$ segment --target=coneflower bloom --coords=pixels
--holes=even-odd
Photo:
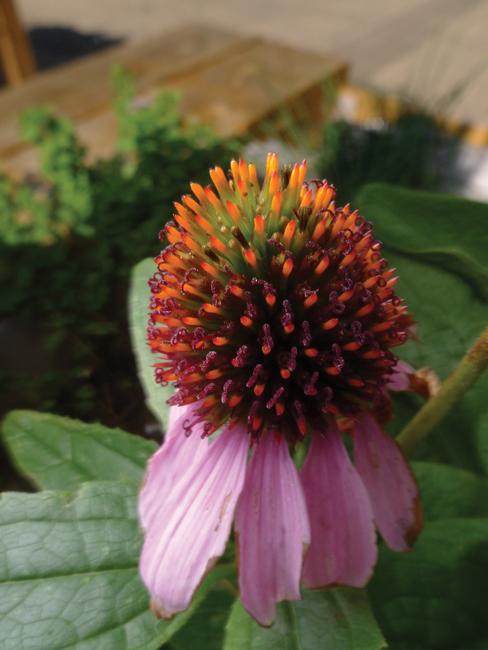
[[[336,207],[334,188],[324,181],[305,181],[306,162],[280,170],[276,154],[268,155],[265,181],[260,185],[254,164],[232,161],[228,177],[219,167],[209,171],[214,187],[191,184],[192,195],[185,195],[161,235],[170,243],[156,259],[157,271],[150,281],[151,295],[148,341],[157,355],[156,381],[175,385],[166,440],[150,461],[140,500],[140,520],[145,533],[140,570],[158,616],[169,617],[187,608],[202,578],[224,551],[235,515],[240,595],[245,608],[264,626],[273,623],[277,601],[300,598],[300,582],[310,589],[330,585],[363,586],[371,575],[377,556],[375,527],[393,550],[407,551],[422,526],[416,483],[396,443],[381,428],[391,416],[389,390],[407,388],[406,372],[390,349],[406,341],[414,324],[402,300],[394,294],[395,275],[381,255],[381,243],[373,238],[372,226],[348,206]],[[303,467],[299,473],[291,454],[300,443],[309,446]],[[352,455],[346,448],[342,436],[352,436]]]

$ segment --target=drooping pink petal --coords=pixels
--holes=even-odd
[[[241,599],[245,607],[258,622],[265,626],[271,625],[275,617],[276,603],[285,599],[292,600],[300,598],[300,577],[305,546],[310,543],[310,532],[304,497],[296,468],[290,456],[286,442],[282,439],[277,440],[274,434],[268,432],[263,435],[257,444],[247,472],[245,485],[238,504],[236,520],[239,548],[239,582]]]
[[[415,540],[422,527],[422,516],[417,485],[412,473],[400,449],[394,440],[380,428],[372,416],[364,413],[358,420],[354,434],[354,447],[355,465],[367,489],[372,505],[376,524],[385,542],[393,549],[399,551],[407,551]]]
[[[311,544],[305,559],[303,575],[304,583],[307,587],[314,588],[337,584],[359,587],[364,585],[370,577],[377,557],[376,539],[372,508],[365,488],[345,449],[341,436],[334,424],[323,435],[319,434],[314,435],[301,475],[311,526]]]
[[[186,419],[190,418],[196,407],[192,405],[181,407],[171,407],[168,429],[165,440],[161,446],[149,460],[144,481],[139,497],[138,507],[141,526],[145,530],[149,527],[154,517],[158,515],[161,502],[166,496],[181,476],[190,470],[191,466],[200,459],[208,445],[208,440],[200,438],[203,431],[203,422],[195,425],[190,436],[185,435],[183,424]]]
[[[390,376],[386,385],[387,389],[397,391],[407,391],[410,387],[410,377],[415,374],[415,369],[404,361],[399,360],[394,367],[393,372]]]
[[[159,616],[167,618],[187,608],[195,590],[214,561],[223,553],[229,534],[236,503],[244,482],[248,444],[248,435],[245,427],[239,425],[224,430],[216,440],[206,447],[201,457],[182,473],[166,493],[160,494],[159,506],[150,519],[146,532],[140,563],[140,573],[152,597],[152,608]],[[152,490],[154,473],[150,473],[146,485],[148,490]],[[154,484],[156,491],[159,485],[157,479]]]

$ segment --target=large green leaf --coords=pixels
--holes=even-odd
[[[320,591],[305,591],[301,601],[285,602],[278,605],[277,620],[271,628],[260,627],[246,612],[239,601],[235,601],[227,626],[224,650],[331,650],[378,650],[387,646],[373,616],[364,591],[352,589],[331,589]]]
[[[360,191],[356,202],[364,213],[373,220],[376,236],[386,243],[389,250],[398,252],[423,262],[444,268],[466,280],[486,299],[488,299],[488,270],[486,260],[486,236],[488,225],[488,205],[445,194],[414,191],[382,184],[372,184],[366,186]]]
[[[236,595],[236,589],[230,580],[222,581],[206,597],[193,616],[190,624],[183,626],[171,639],[170,646],[172,650],[221,650],[224,637],[224,628]]]
[[[464,469],[428,462],[416,461],[412,466],[419,485],[425,519],[429,520],[459,517],[488,517],[488,480]]]
[[[128,480],[141,481],[147,459],[156,449],[155,443],[127,433],[119,429],[111,429],[98,424],[88,424],[68,418],[49,414],[21,410],[11,412],[3,422],[4,441],[17,468],[25,475],[32,479],[36,485],[42,488],[71,490],[84,482],[92,480]]]
[[[488,601],[488,519],[466,518],[455,518],[430,522],[426,526],[413,551],[405,554],[394,553],[385,548],[381,549],[380,560],[369,589],[374,609],[389,644],[390,650],[463,650],[488,647],[488,631],[486,625],[486,605]]]
[[[152,258],[148,258],[143,260],[133,268],[129,293],[129,321],[132,347],[136,360],[139,378],[146,397],[146,404],[156,419],[162,423],[165,430],[168,424],[168,414],[169,408],[166,401],[174,392],[171,386],[162,387],[155,382],[153,366],[156,360],[154,355],[150,350],[147,344],[147,330],[149,310],[150,291],[147,283],[157,269]]]
[[[375,236],[383,241],[385,255],[392,265],[398,268],[398,293],[405,298],[417,322],[418,341],[412,341],[398,349],[399,355],[416,367],[431,366],[443,378],[452,370],[483,329],[488,319],[486,269],[483,265],[488,219],[488,205],[450,197],[410,191],[381,185],[372,185],[364,188],[357,197],[357,207],[374,224]],[[488,391],[488,375],[474,387],[416,452],[417,457],[453,464],[480,472],[488,473],[488,424],[486,395]],[[396,412],[399,416],[391,431],[397,432],[419,406],[418,400],[407,395],[398,396]]]
[[[0,500],[0,635],[2,650],[59,650],[67,648],[83,650],[156,650],[176,632],[194,612],[216,581],[228,574],[225,567],[217,567],[203,583],[189,610],[168,622],[157,620],[148,608],[148,596],[138,576],[137,562],[141,541],[136,518],[136,488],[134,484],[110,482],[93,482],[84,485],[74,497],[60,492],[43,492],[36,494],[5,493]]]

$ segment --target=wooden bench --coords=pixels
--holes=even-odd
[[[21,140],[18,125],[19,115],[26,109],[35,105],[50,105],[59,113],[75,121],[80,140],[87,148],[91,159],[110,156],[114,150],[117,126],[112,104],[111,71],[116,64],[134,74],[138,102],[149,100],[163,88],[178,89],[182,95],[182,114],[186,120],[199,120],[212,127],[222,136],[239,136],[253,129],[281,108],[306,110],[310,121],[320,120],[324,102],[324,94],[347,77],[347,64],[336,58],[298,50],[256,38],[244,37],[207,27],[190,26],[174,32],[145,40],[114,47],[81,60],[38,75],[18,87],[0,91],[0,171],[18,178],[35,171],[38,165],[35,150]]]

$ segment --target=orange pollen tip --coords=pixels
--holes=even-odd
[[[202,306],[203,310],[208,313],[218,314],[222,314],[221,308],[217,307],[211,303],[204,303]]]
[[[265,344],[264,343],[261,348],[263,354],[266,355],[270,354],[270,353],[272,349],[269,345]]]
[[[200,319],[193,317],[188,316],[182,318],[182,322],[187,325],[196,326],[201,325],[202,321]]]
[[[354,351],[358,350],[361,346],[361,344],[357,342],[353,341],[342,346],[344,350],[350,351]]]
[[[309,358],[314,358],[318,356],[318,349],[314,348],[306,348],[304,351],[305,356],[306,356]]]
[[[338,300],[341,302],[346,302],[353,296],[354,292],[352,289],[347,291],[346,291],[341,294],[338,296]]]
[[[239,404],[243,398],[243,396],[241,395],[232,395],[229,400],[228,403],[229,407],[233,408]]]
[[[330,330],[337,326],[338,322],[339,324],[339,319],[337,318],[333,318],[326,321],[322,324],[322,329],[325,330]]]
[[[205,410],[206,409],[213,407],[216,403],[217,401],[216,397],[211,395],[212,396],[208,396],[203,402],[202,406]]]
[[[244,290],[240,287],[239,286],[234,284],[229,286],[229,289],[234,296],[238,297],[242,297],[244,293]]]
[[[240,177],[245,181],[247,181],[248,177],[248,169],[245,161],[241,159],[240,158],[238,165]]]
[[[213,236],[209,238],[209,239],[211,246],[212,246],[219,251],[219,252],[224,253],[228,250],[226,246],[221,240],[214,236]]]
[[[247,316],[241,316],[240,319],[241,324],[245,327],[250,327],[254,324],[253,323],[252,319]]]
[[[178,213],[174,215],[174,218],[178,225],[185,229],[185,230],[189,231],[191,230],[191,226],[189,221],[187,217],[182,215]]]
[[[215,168],[210,170],[210,177],[214,184],[217,189],[221,194],[229,189],[227,180],[223,171],[219,166]]]
[[[325,372],[330,375],[332,376],[336,376],[340,374],[340,369],[334,366],[333,366],[325,369]]]
[[[285,405],[281,402],[277,402],[275,405],[275,411],[277,416],[282,416],[285,410]]]
[[[307,297],[304,301],[304,305],[307,309],[308,308],[312,306],[318,301],[318,297],[317,293],[313,293]]]
[[[200,267],[207,273],[218,279],[220,276],[219,270],[213,265],[205,261],[200,262]]]
[[[284,231],[283,238],[283,239],[285,246],[289,246],[293,238],[294,233],[295,233],[297,222],[294,220],[290,220],[287,225]]]
[[[362,354],[361,357],[365,359],[375,359],[380,357],[384,353],[380,350],[371,350]]]
[[[257,258],[255,252],[250,248],[243,250],[243,255],[248,264],[254,268],[258,267],[257,266]]]
[[[199,373],[191,373],[189,374],[184,376],[181,381],[185,384],[189,383],[193,383],[201,380],[203,376]]]
[[[272,293],[267,293],[265,297],[265,300],[269,307],[270,306],[271,307],[275,305],[276,301],[276,295]]]
[[[234,223],[237,224],[239,223],[241,217],[239,208],[231,201],[229,199],[226,203],[226,208]]]
[[[289,379],[291,375],[291,373],[288,369],[284,368],[283,367],[280,371],[281,377],[284,379]]]
[[[282,271],[283,276],[285,277],[289,277],[292,272],[294,266],[293,261],[291,258],[287,258],[283,264]]]
[[[205,374],[205,378],[211,380],[213,380],[221,377],[223,373],[220,369],[212,369]]]
[[[261,215],[256,215],[254,219],[254,230],[256,234],[260,237],[262,237],[264,233],[265,227],[265,221],[263,216]]]
[[[181,234],[181,239],[186,246],[193,252],[195,253],[199,253],[200,251],[200,247],[195,241],[187,232]]]
[[[375,332],[380,332],[385,331],[389,329],[394,325],[394,321],[392,320],[390,321],[384,321],[380,323],[378,323],[370,328],[370,331]]]
[[[313,240],[316,241],[322,237],[326,230],[326,224],[325,219],[323,219],[317,223],[313,232],[312,237]]]
[[[206,194],[204,189],[200,184],[196,183],[192,182],[194,183],[190,183],[190,187],[193,193],[199,200],[201,202],[205,203],[206,201]]]
[[[370,303],[368,303],[359,309],[354,315],[356,317],[361,317],[365,316],[373,311],[374,307],[374,305]]]
[[[229,339],[226,337],[219,336],[215,336],[212,340],[213,344],[217,346],[224,346],[228,344],[229,343]]]
[[[265,389],[265,384],[256,384],[253,390],[254,390],[254,394],[257,396],[261,396],[263,393]]]
[[[256,166],[252,163],[251,162],[248,166],[249,177],[250,183],[256,187],[259,185],[258,180]]]
[[[286,334],[290,334],[295,330],[295,326],[293,323],[289,323],[283,326],[284,333],[285,332]]]
[[[274,195],[271,202],[271,211],[273,214],[277,214],[281,211],[282,197],[282,193],[283,192],[279,191],[274,194]]]
[[[363,286],[368,289],[372,287],[377,283],[379,276],[374,275],[363,282]]]
[[[251,427],[253,431],[257,431],[260,427],[263,421],[263,418],[259,416],[253,416],[251,422]]]
[[[330,260],[328,256],[326,256],[319,262],[314,270],[315,275],[319,275],[325,271],[328,267],[330,263]]]
[[[280,177],[277,171],[273,171],[270,178],[269,185],[269,193],[271,194],[275,194],[280,188]]]
[[[194,217],[195,222],[204,230],[208,233],[211,234],[215,231],[214,230],[212,226],[204,217],[199,214],[195,214]]]
[[[305,419],[301,417],[295,419],[299,430],[302,436],[305,436],[307,430],[306,423]]]
[[[345,267],[352,263],[356,257],[356,255],[355,251],[352,251],[352,252],[345,256],[340,265],[338,266],[341,268]]]
[[[221,208],[221,204],[218,198],[213,191],[209,188],[205,188],[205,194],[208,200],[214,208],[218,210],[219,209]]]

